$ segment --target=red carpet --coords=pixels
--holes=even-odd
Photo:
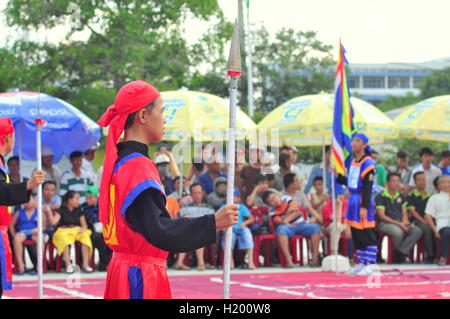
[[[272,299],[281,298],[285,299],[292,298],[370,298],[385,299],[450,298],[450,268],[431,268],[429,269],[399,270],[382,270],[380,276],[364,277],[358,277],[341,275],[337,277],[335,273],[313,272],[257,273],[239,274],[232,274],[231,297],[236,299],[257,298],[265,298]],[[220,275],[194,275],[172,276],[170,280],[174,298],[187,299],[216,299],[222,297],[222,279]],[[104,279],[81,279],[78,288],[73,281],[59,280],[45,280],[44,293],[47,298],[102,298],[104,286]],[[37,298],[37,281],[15,281],[13,290],[3,294],[8,298]]]

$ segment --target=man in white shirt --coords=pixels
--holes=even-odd
[[[59,190],[62,173],[60,169],[56,166],[53,163],[54,158],[54,154],[52,150],[53,149],[48,146],[43,146],[42,151],[42,158],[41,156],[42,164],[42,169],[45,173],[46,171],[45,181],[53,181],[56,185],[56,191],[58,192]],[[38,169],[36,168],[33,170],[35,171]]]
[[[409,185],[414,186],[414,179],[413,177],[416,172],[423,171],[425,174],[426,182],[426,186],[425,190],[430,194],[434,194],[437,192],[435,188],[433,183],[436,178],[442,175],[442,171],[437,167],[432,164],[434,156],[434,153],[431,148],[427,147],[423,147],[420,151],[420,159],[422,163],[413,169],[409,183]]]
[[[425,210],[425,219],[434,232],[436,238],[441,240],[441,257],[438,264],[442,266],[446,264],[446,261],[449,254],[450,242],[450,176],[444,176],[440,177],[438,183],[439,193],[431,196],[427,203]],[[436,225],[432,222],[434,217]]]

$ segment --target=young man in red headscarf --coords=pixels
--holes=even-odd
[[[166,270],[166,259],[169,252],[185,252],[195,250],[214,243],[216,239],[216,228],[225,228],[238,223],[238,205],[230,205],[223,208],[215,214],[191,219],[171,219],[165,207],[166,197],[155,163],[148,157],[148,143],[158,142],[162,139],[164,132],[163,102],[157,89],[143,81],[134,81],[123,86],[119,91],[115,100],[98,122],[103,127],[109,126],[106,154],[100,192],[100,220],[103,225],[104,240],[114,252],[108,268],[107,280],[104,298],[129,299],[172,298]],[[125,130],[124,141],[118,144],[121,133]]]
[[[41,171],[35,171],[29,181],[20,183],[11,183],[4,164],[4,157],[11,152],[14,146],[14,127],[10,118],[0,118],[0,298],[4,290],[12,290],[12,255],[8,235],[8,226],[11,220],[11,214],[12,210],[10,206],[15,206],[28,202],[33,188],[37,187],[44,182],[45,176],[45,172]]]

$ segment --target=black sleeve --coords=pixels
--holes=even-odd
[[[18,183],[12,183],[0,182],[0,206],[14,206],[26,203],[28,202],[32,191],[28,191],[26,187],[26,182]]]
[[[362,186],[361,207],[367,208],[368,209],[370,208],[372,192],[375,175],[375,174],[374,170],[372,170],[366,174],[363,179],[362,184]]]
[[[336,182],[342,185],[348,186],[347,185],[347,177],[343,176],[345,175],[339,174],[338,175],[336,178]]]
[[[210,245],[216,241],[215,215],[213,214],[195,218],[187,218],[171,219],[165,207],[165,200],[158,190],[150,188],[141,193],[128,208],[126,211],[126,219],[130,224],[133,230],[141,234],[149,243],[162,250],[173,252],[188,252]]]

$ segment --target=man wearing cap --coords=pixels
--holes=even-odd
[[[41,171],[34,172],[28,181],[19,183],[11,183],[4,164],[4,157],[13,150],[15,141],[14,134],[14,127],[10,118],[0,118],[0,298],[2,295],[3,290],[12,290],[12,255],[8,235],[8,226],[11,220],[11,214],[12,210],[10,206],[23,204],[29,201],[31,194],[31,190],[44,182],[45,176],[45,172]]]
[[[174,184],[173,180],[169,175],[170,159],[167,155],[161,154],[162,155],[158,155],[155,159],[155,163],[157,167],[161,181],[164,187],[164,190],[166,194],[171,194],[175,190],[173,184]]]
[[[118,299],[172,298],[166,270],[166,259],[169,252],[188,252],[214,243],[216,238],[216,228],[225,228],[238,223],[238,205],[228,205],[214,214],[195,218],[171,219],[165,207],[166,198],[156,165],[148,156],[148,144],[161,141],[164,131],[163,102],[157,89],[143,81],[134,81],[123,86],[119,91],[114,102],[100,119],[99,124],[104,127],[109,126],[109,132],[106,147],[106,153],[100,191],[99,218],[103,225],[103,233],[105,241],[114,252],[109,266],[104,298]],[[118,144],[121,134],[125,129],[124,140]]]
[[[59,192],[60,182],[62,174],[61,170],[55,165],[53,163],[54,158],[54,154],[52,148],[48,146],[43,146],[42,151],[42,155],[41,159],[42,161],[42,169],[46,174],[45,179],[46,183],[48,181],[53,181],[56,185],[56,190],[57,194]],[[37,169],[36,167],[34,171],[38,170]]]

